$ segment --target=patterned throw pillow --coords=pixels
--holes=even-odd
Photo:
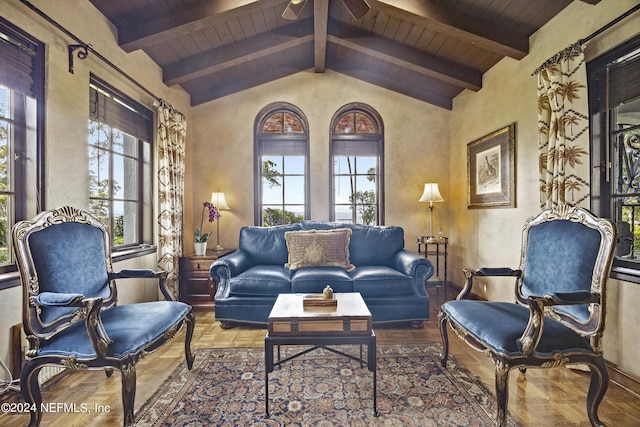
[[[285,236],[288,252],[288,262],[284,265],[293,271],[304,267],[321,266],[329,266],[340,267],[348,271],[354,270],[355,266],[350,263],[349,254],[349,246],[351,231],[348,227],[328,230],[307,230],[286,232]]]

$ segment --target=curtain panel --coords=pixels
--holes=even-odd
[[[540,208],[552,208],[564,204],[589,208],[590,200],[589,141],[589,127],[587,77],[582,44],[577,42],[552,57],[534,72],[537,77],[538,121],[539,168],[540,178]]]
[[[160,102],[158,110],[159,169],[158,174],[159,197],[158,236],[159,258],[158,267],[168,272],[167,287],[173,295],[175,300],[178,300],[179,290],[179,261],[183,248],[184,177],[185,169],[184,163],[186,131],[186,120],[184,115],[176,111],[164,102]]]

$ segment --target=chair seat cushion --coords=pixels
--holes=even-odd
[[[522,335],[528,323],[529,317],[529,308],[517,304],[504,302],[490,302],[466,300],[457,300],[444,303],[441,308],[451,321],[459,325],[478,341],[494,352],[512,357],[523,354],[517,341]],[[589,341],[571,329],[550,318],[545,317],[543,334],[535,354],[542,356],[571,351],[581,351],[588,352],[592,351]]]
[[[190,310],[190,306],[181,302],[169,301],[156,301],[151,302],[131,304],[113,307],[102,311],[101,318],[107,334],[113,343],[109,351],[109,356],[120,359],[130,354],[134,354],[156,340],[175,325],[182,321]],[[80,359],[90,359],[95,358],[96,354],[86,332],[84,321],[79,321],[58,333],[47,341],[41,341],[41,346],[38,352],[38,356],[53,355],[74,356]]]

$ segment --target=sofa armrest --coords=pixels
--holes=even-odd
[[[425,283],[433,274],[434,270],[430,261],[423,257],[407,250],[404,249],[396,253],[393,264],[397,270],[413,278],[414,295],[425,296],[427,295]]]
[[[253,263],[249,255],[241,250],[236,250],[236,251],[214,261],[210,268],[210,277],[219,284],[215,299],[224,298],[228,297],[229,291],[228,287],[230,279],[237,276],[251,267]]]

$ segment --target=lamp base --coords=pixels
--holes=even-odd
[[[428,236],[426,240],[426,243],[437,243],[438,241],[438,239],[436,237],[432,236]]]
[[[224,249],[224,247],[223,247],[218,244],[218,245],[213,248],[214,251],[220,251]]]

